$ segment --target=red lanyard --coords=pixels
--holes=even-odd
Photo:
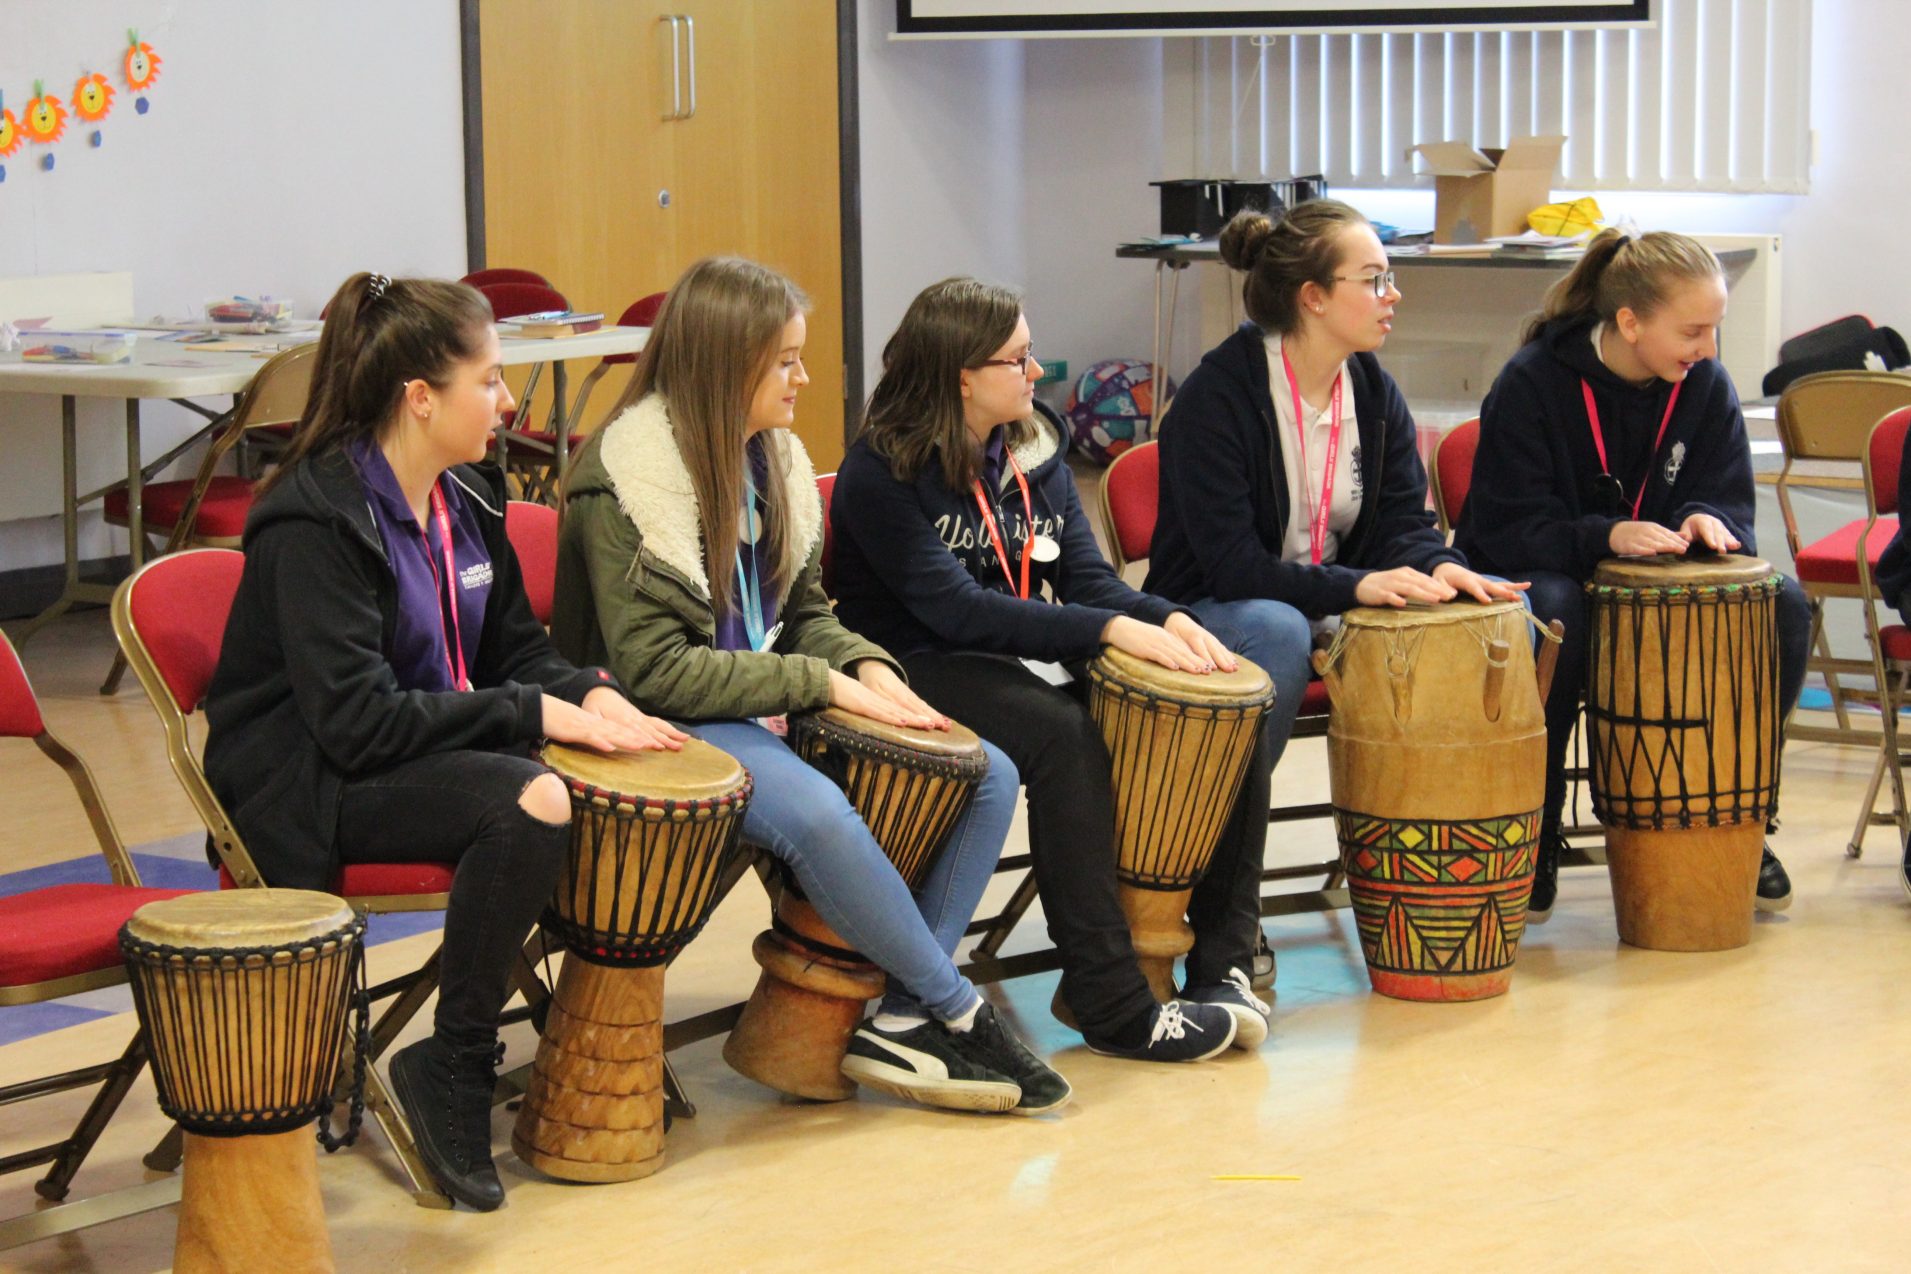
[[[1652,465],[1656,460],[1659,447],[1667,431],[1683,382],[1674,382],[1653,446],[1652,455],[1632,503],[1633,520],[1638,520],[1644,492],[1650,480]],[[1593,392],[1588,382],[1582,377],[1582,393],[1592,435],[1602,469],[1610,477],[1611,472]]]
[[[1031,495],[1025,476],[1012,455],[1005,453],[1005,457],[1018,485],[1025,508],[1025,536],[1021,551],[1019,588],[1014,574],[1010,571],[1006,546],[987,498],[981,480],[977,479],[973,485],[975,499],[998,557],[998,561],[1011,588],[1017,591],[1017,596],[1026,600],[1030,593],[1030,559],[1034,533]]]
[[[445,659],[454,690],[462,691],[471,690],[463,655],[458,606],[457,574],[452,546],[452,531],[446,503],[438,486],[434,484],[429,496],[430,506],[440,531],[442,553],[444,561],[444,587],[450,613],[450,627],[443,631],[444,615],[440,612],[441,628],[445,637]],[[428,554],[430,541],[424,536]]]
[[[1337,466],[1342,423],[1342,375],[1336,373],[1331,400],[1332,419],[1323,467],[1318,508],[1308,510],[1311,559],[1314,566],[1322,563],[1333,489]],[[1299,485],[1303,504],[1307,504],[1307,476],[1306,439],[1310,431],[1302,415],[1303,406],[1290,360],[1283,344],[1282,353],[1283,365],[1292,396],[1293,414],[1300,452],[1301,478]]]

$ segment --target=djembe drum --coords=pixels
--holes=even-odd
[[[361,986],[364,920],[332,894],[290,889],[248,889],[194,894],[144,905],[120,929],[120,947],[129,969],[135,1005],[150,1045],[159,1105],[183,1130],[183,1177],[173,1264],[180,1273],[250,1269],[330,1272],[334,1267],[318,1186],[312,1123],[330,1108],[355,989]]]
[[[1526,612],[1519,602],[1457,602],[1409,609],[1361,608],[1346,612],[1333,644],[1313,659],[1333,702],[1328,734],[1331,795],[1343,870],[1372,987],[1391,997],[1426,1001],[1475,1000],[1508,990],[1533,882],[1545,779],[1545,697],[1557,652],[1556,632],[1549,635],[1536,668]]]
[[[722,1052],[736,1071],[785,1094],[821,1101],[844,1100],[856,1087],[841,1071],[847,1046],[868,1001],[884,993],[885,975],[864,957],[849,948],[793,884],[786,884],[776,904],[772,928],[758,935],[752,951],[763,972]],[[978,736],[956,723],[945,731],[894,726],[833,707],[789,717],[789,742],[795,752],[836,781],[911,891],[920,886],[988,768]]]
[[[734,758],[699,739],[688,738],[680,751],[605,754],[547,743],[541,759],[567,782],[573,806],[571,848],[543,927],[563,940],[567,951],[553,994],[529,1084],[511,1137],[520,1159],[552,1177],[579,1182],[623,1181],[649,1175],[663,1165],[663,967],[701,930],[713,909],[752,789],[751,776]]]
[[[1236,672],[1187,673],[1170,669],[1110,647],[1088,666],[1088,704],[1110,754],[1119,894],[1141,970],[1159,1001],[1174,998],[1173,961],[1193,948],[1193,935],[1185,916],[1194,885],[1206,871],[1234,805],[1275,691],[1269,676],[1253,662],[1241,658]]]
[[[1659,950],[1698,951],[1730,949],[1748,943],[1765,827],[1775,805],[1781,756],[1776,605],[1781,580],[1763,560],[1729,554],[1718,558],[1608,560],[1597,566],[1590,593],[1587,706],[1590,740],[1590,778],[1595,814],[1604,826],[1619,934],[1630,945]]]

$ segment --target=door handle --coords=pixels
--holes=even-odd
[[[681,48],[677,35],[677,25],[682,19],[676,15],[663,15],[657,21],[669,24],[669,34],[671,51],[672,97],[670,109],[663,114],[662,119],[667,122],[684,118],[682,108],[683,70]]]
[[[689,119],[697,113],[697,94],[696,77],[697,63],[694,18],[689,15],[682,15],[682,20],[686,35],[688,78],[689,109],[678,118]]]

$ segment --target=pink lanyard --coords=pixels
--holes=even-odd
[[[1342,376],[1337,372],[1332,391],[1331,404],[1332,419],[1323,467],[1318,508],[1308,510],[1311,559],[1314,566],[1322,563],[1333,489],[1336,474],[1342,423]],[[1300,486],[1303,504],[1307,504],[1307,475],[1306,441],[1309,428],[1302,415],[1303,405],[1290,361],[1283,344],[1282,355],[1284,369],[1290,388],[1302,470]]]
[[[1633,520],[1638,520],[1645,490],[1650,480],[1652,465],[1656,461],[1659,448],[1666,433],[1682,387],[1683,381],[1674,383],[1653,446],[1652,455],[1632,503]],[[1612,477],[1594,396],[1588,382],[1582,377],[1582,393],[1592,435],[1602,469],[1608,476]]]
[[[1005,455],[1018,486],[1025,506],[1025,538],[1021,553],[1019,589],[1015,575],[1010,570],[1005,542],[986,498],[982,482],[977,478],[972,491],[998,557],[999,563],[1011,588],[1019,598],[1026,600],[1030,594],[1030,565],[1033,531],[1032,499],[1026,478],[1012,455]]]
[[[443,631],[444,615],[440,613],[441,629],[444,633],[447,670],[451,677],[454,690],[467,691],[471,689],[463,656],[456,584],[458,578],[452,547],[452,532],[446,504],[439,487],[435,483],[429,496],[431,509],[440,531],[442,553],[444,561],[444,589],[450,612],[450,627]],[[421,537],[425,539],[428,556],[430,551],[428,538],[421,529]],[[438,572],[434,563],[434,576]]]

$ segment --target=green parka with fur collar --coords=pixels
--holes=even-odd
[[[741,719],[819,708],[829,703],[828,673],[874,657],[897,666],[883,649],[851,633],[838,622],[819,582],[824,514],[812,464],[793,433],[776,435],[789,450],[788,497],[796,555],[804,563],[781,608],[781,630],[769,652],[716,650],[716,621],[703,553],[697,499],[662,396],[652,394],[639,402],[588,440],[578,453],[568,479],[552,624],[553,642],[568,658],[609,667],[645,711],[676,719]]]

